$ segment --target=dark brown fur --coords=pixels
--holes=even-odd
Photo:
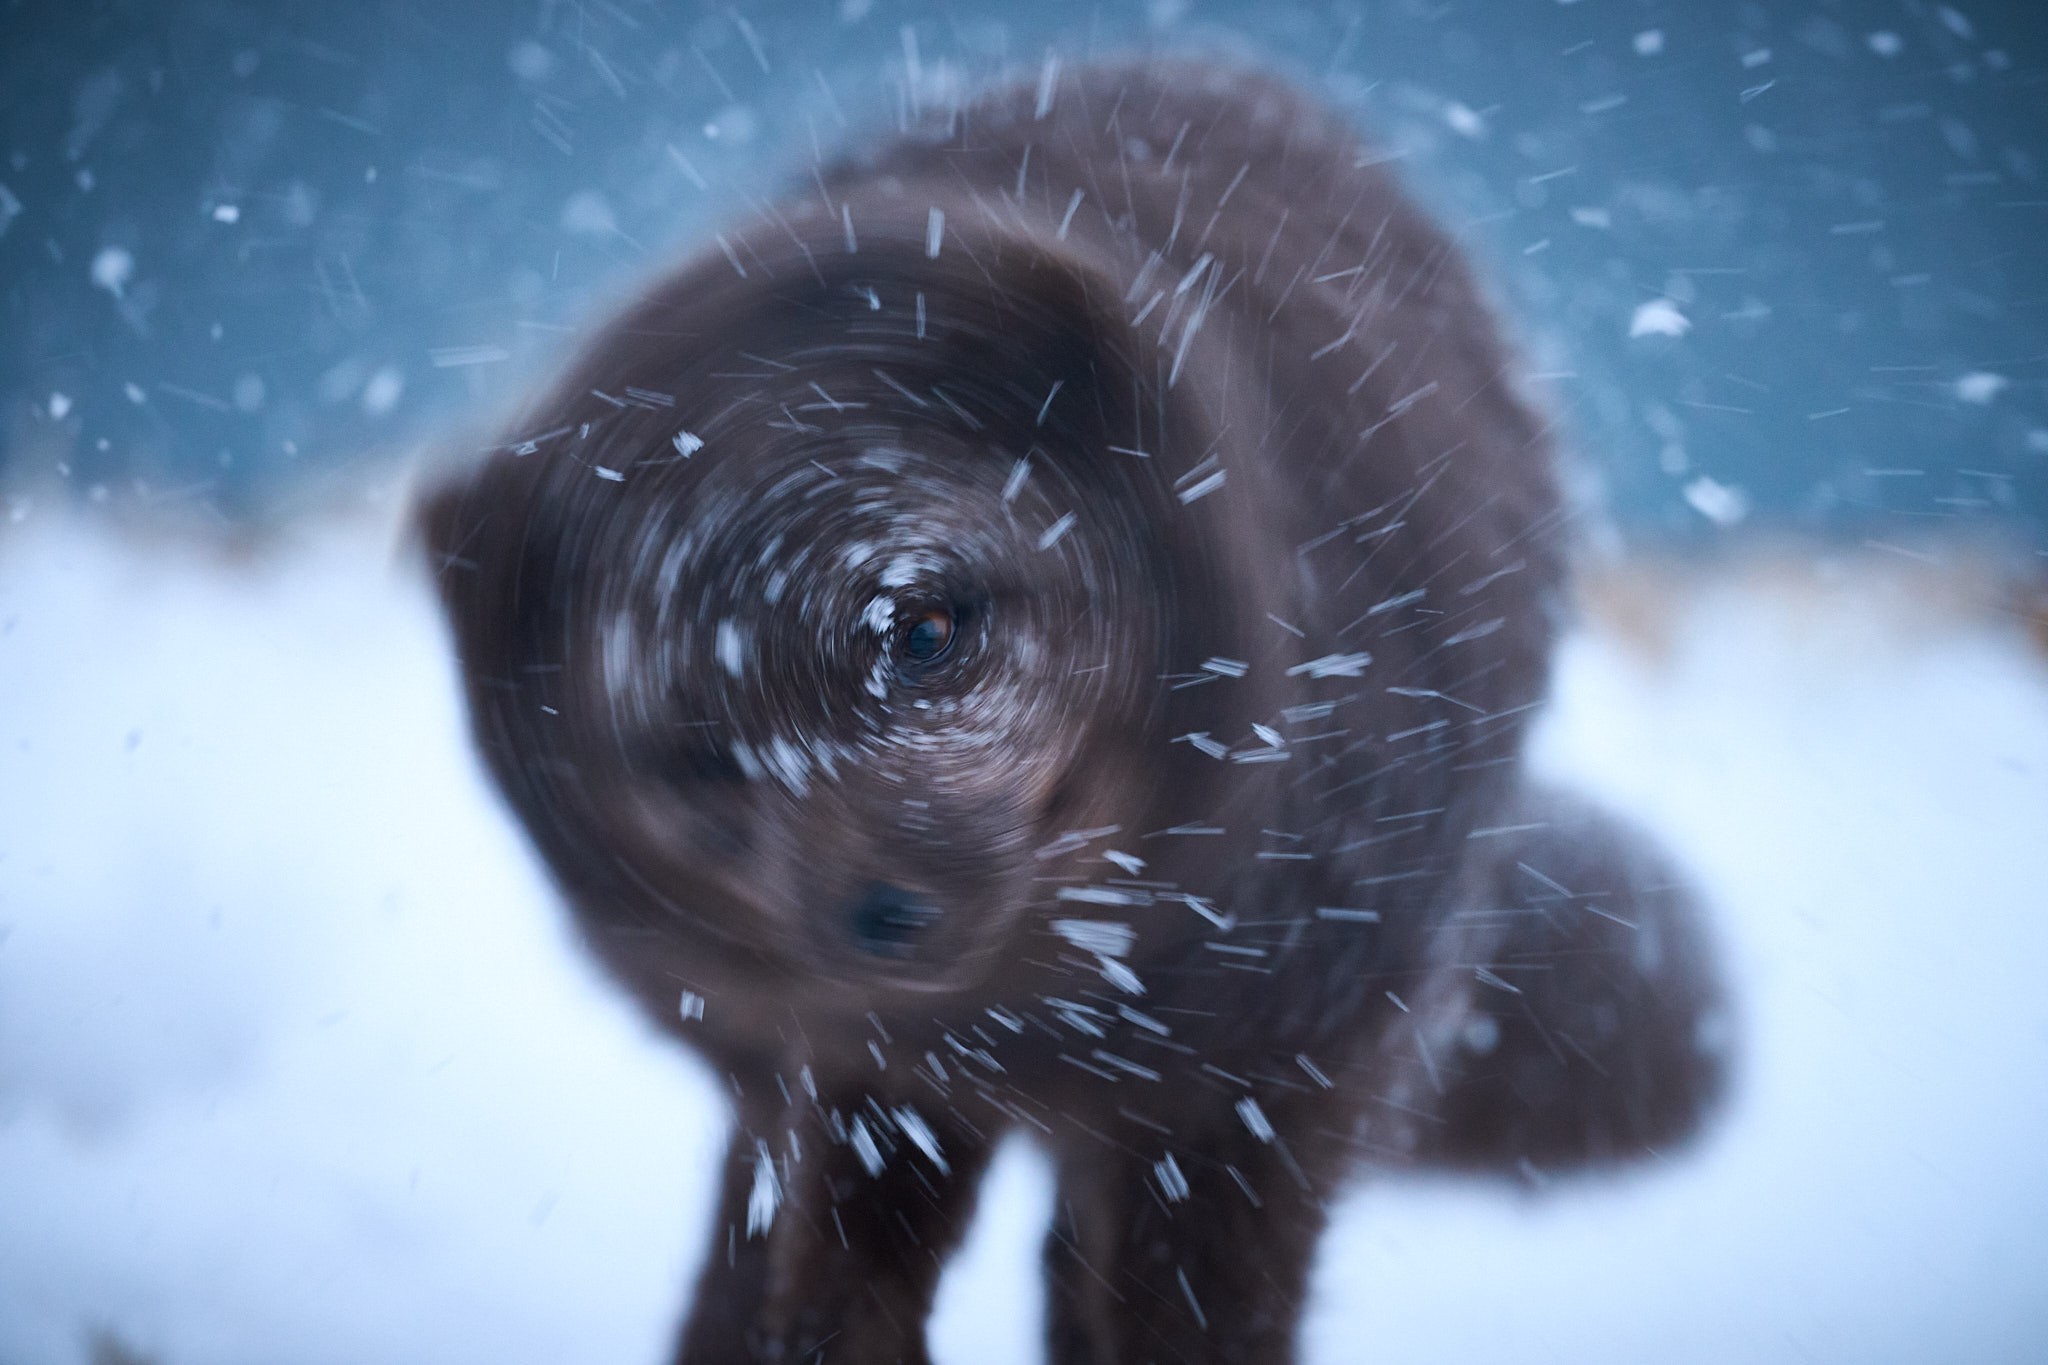
[[[932,1292],[997,1137],[1022,1127],[1055,1155],[1059,1211],[1046,1251],[1055,1362],[1286,1361],[1326,1203],[1360,1163],[1538,1174],[1663,1150],[1691,1133],[1724,1065],[1701,1031],[1719,1009],[1688,893],[1642,839],[1523,777],[1523,733],[1546,693],[1565,554],[1550,448],[1462,259],[1336,120],[1269,78],[1199,66],[1096,68],[988,97],[930,136],[894,141],[682,267],[615,321],[502,449],[425,509],[484,755],[574,905],[589,943],[648,1010],[729,1076],[739,1114],[718,1217],[679,1361],[920,1361]],[[897,666],[903,622],[932,597],[958,604],[964,645],[930,674]],[[882,942],[847,927],[876,884],[909,888],[931,919]]]

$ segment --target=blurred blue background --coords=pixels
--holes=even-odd
[[[629,285],[770,195],[800,189],[814,160],[897,121],[910,99],[1035,72],[1050,48],[1069,60],[1135,50],[1220,50],[1276,62],[1355,114],[1484,261],[1620,524],[1637,536],[1703,535],[1733,523],[1887,536],[1935,533],[1953,519],[2003,522],[2037,541],[2048,521],[2048,182],[2048,6],[1887,0],[1496,0],[1492,3],[1126,0],[1116,3],[755,2],[257,3],[240,0],[41,0],[0,7],[0,482],[13,510],[72,497],[240,515],[286,513],[425,443],[473,445]]]

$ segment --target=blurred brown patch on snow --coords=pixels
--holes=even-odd
[[[1743,600],[1750,610],[1778,617],[1769,624],[1805,638],[1812,649],[1916,650],[1957,633],[2016,632],[2048,663],[2048,553],[1993,534],[1966,533],[1948,537],[1845,541],[1762,535],[1728,537],[1705,549],[1648,546],[1579,566],[1575,604],[1581,625],[1624,646],[1644,665],[1669,667],[1692,614],[1708,605]]]

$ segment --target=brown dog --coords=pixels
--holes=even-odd
[[[933,1289],[998,1135],[1021,1126],[1055,1153],[1061,1189],[1047,1255],[1055,1362],[1286,1361],[1326,1201],[1361,1161],[1539,1172],[1660,1149],[1692,1132],[1724,1069],[1701,1029],[1718,1005],[1687,895],[1654,851],[1600,815],[1529,787],[1520,762],[1528,715],[1544,700],[1565,557],[1550,449],[1459,253],[1372,162],[1350,129],[1270,78],[1190,64],[1087,69],[992,95],[931,134],[881,146],[661,280],[607,329],[501,449],[424,509],[484,754],[608,966],[651,1012],[729,1076],[738,1112],[719,1218],[679,1361],[919,1361]]]

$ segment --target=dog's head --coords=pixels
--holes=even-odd
[[[1172,386],[1159,339],[1136,331],[1114,286],[1077,251],[976,210],[880,200],[846,214],[752,232],[667,279],[612,324],[502,448],[428,500],[421,521],[455,630],[479,740],[499,782],[590,927],[688,944],[700,971],[708,958],[858,1003],[962,988],[985,977],[1035,907],[1050,912],[1062,880],[1132,874],[1112,864],[1079,873],[1051,850],[1084,848],[1075,831],[1140,833],[1216,809],[1229,767],[1171,740],[1188,732],[1238,736],[1266,711],[1258,675],[1177,691],[1204,666],[1245,673],[1273,593],[1253,469],[1218,489],[1219,391],[1196,358]]]

